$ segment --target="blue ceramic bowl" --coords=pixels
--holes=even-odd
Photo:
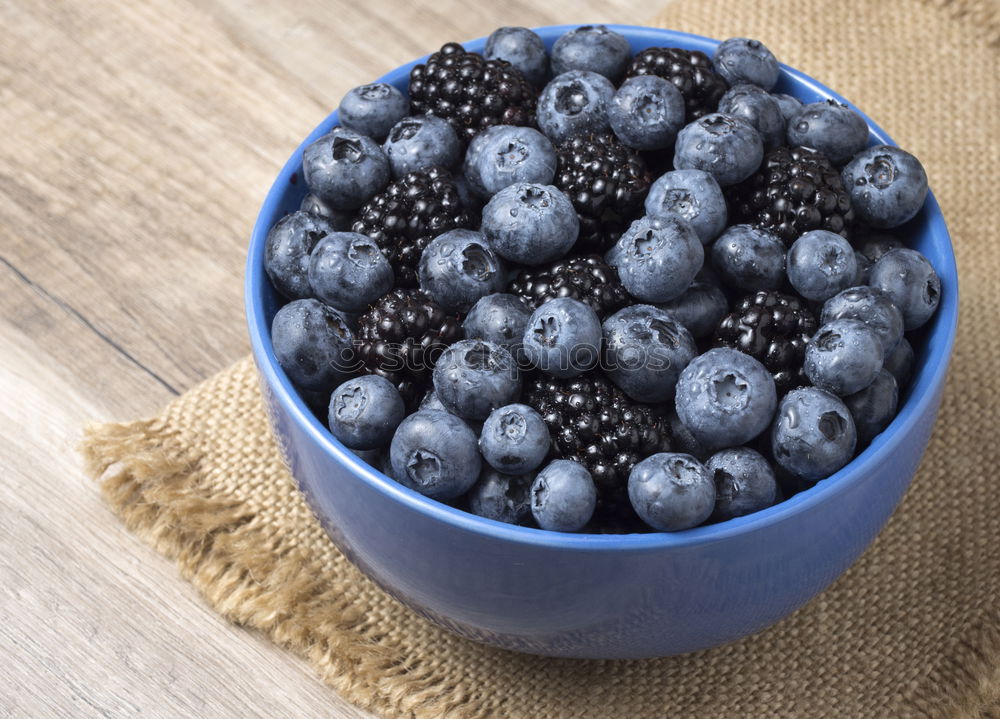
[[[302,148],[338,124],[334,112],[304,141],[281,170],[262,207],[253,232],[246,271],[245,298],[250,337],[273,430],[295,478],[335,545],[382,588],[422,615],[463,636],[508,649],[555,656],[593,658],[641,658],[689,652],[729,642],[767,627],[804,604],[845,571],[872,541],[896,507],[916,470],[934,425],[955,335],[958,307],[956,265],[945,222],[933,195],[911,225],[913,246],[926,255],[942,278],[943,294],[939,310],[916,342],[917,370],[897,418],[860,456],[832,477],[778,505],[749,516],[673,534],[599,535],[564,534],[508,525],[480,518],[420,496],[367,465],[336,441],[303,403],[276,362],[268,330],[279,302],[263,269],[265,237],[275,220],[296,209],[306,190],[300,176]],[[613,26],[630,40],[634,52],[652,46],[677,46],[712,53],[717,41],[673,31],[633,26]],[[777,92],[787,92],[807,102],[840,96],[799,72],[784,66]],[[380,78],[406,92],[412,62]],[[548,47],[571,26],[539,28]],[[886,134],[869,121],[872,143],[892,143]],[[465,45],[481,52],[483,38]]]

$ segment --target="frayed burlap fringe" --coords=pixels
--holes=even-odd
[[[87,474],[98,478],[103,496],[125,525],[163,554],[177,562],[183,577],[192,583],[223,616],[236,623],[261,630],[278,643],[306,655],[325,682],[347,694],[355,703],[368,708],[415,716],[468,717],[460,687],[440,686],[432,667],[416,657],[405,660],[378,645],[378,636],[368,628],[367,607],[350,603],[329,581],[326,568],[314,554],[296,544],[291,536],[273,533],[267,525],[253,521],[256,514],[241,501],[212,495],[199,469],[199,462],[178,443],[179,435],[158,419],[124,424],[106,424],[87,428],[81,449]],[[405,675],[405,682],[394,688],[394,679]],[[242,363],[244,373],[251,372],[248,359]]]
[[[864,557],[820,597],[773,628],[728,646],[682,657],[640,662],[569,662],[503,652],[459,639],[429,624],[380,591],[337,552],[298,494],[270,437],[251,361],[244,360],[172,402],[157,419],[91,428],[83,446],[87,470],[100,484],[107,501],[129,528],[178,563],[182,573],[221,614],[308,658],[323,680],[356,704],[388,717],[445,718],[603,719],[647,716],[708,717],[1000,719],[1000,512],[996,511],[1000,391],[996,307],[1000,291],[999,215],[994,195],[1000,184],[1000,25],[997,2],[988,0],[759,0],[683,0],[667,5],[655,24],[716,37],[740,35],[762,38],[783,60],[827,82],[859,105],[925,164],[955,241],[962,281],[962,325],[939,423],[920,471],[897,514]]]

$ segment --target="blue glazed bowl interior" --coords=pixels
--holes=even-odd
[[[501,540],[527,545],[609,551],[656,549],[719,541],[775,522],[823,502],[827,496],[844,490],[864,476],[867,467],[892,454],[925,413],[934,412],[934,389],[943,383],[955,337],[958,312],[957,271],[950,239],[939,206],[931,193],[918,216],[902,229],[910,246],[925,254],[942,279],[941,305],[931,322],[920,331],[914,344],[917,359],[916,370],[896,418],[858,457],[831,477],[777,505],[744,517],[676,533],[605,535],[565,534],[505,524],[475,516],[429,499],[402,486],[365,463],[338,442],[307,407],[276,362],[270,338],[270,324],[281,303],[262,267],[267,232],[279,218],[297,209],[306,191],[301,172],[302,149],[338,124],[336,111],[332,113],[306,138],[284,166],[267,195],[256,222],[250,244],[245,277],[245,303],[252,348],[264,382],[282,407],[319,447],[348,472],[366,482],[389,499],[436,520]],[[629,39],[634,53],[652,46],[684,47],[712,54],[718,41],[680,32],[636,26],[611,25]],[[862,112],[841,96],[801,73],[784,65],[776,92],[788,93],[807,103],[832,98]],[[409,70],[423,58],[395,69],[379,79],[407,92]],[[570,26],[554,26],[536,29],[549,48]],[[870,128],[869,144],[894,144],[888,135],[863,114]],[[469,50],[482,51],[486,40],[482,38],[464,44]],[[368,78],[355,78],[359,84]]]

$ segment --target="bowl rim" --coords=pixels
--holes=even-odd
[[[926,231],[945,242],[940,264],[935,268],[942,280],[943,292],[930,336],[924,364],[916,369],[904,404],[888,427],[867,448],[836,473],[788,499],[747,516],[677,532],[606,534],[565,533],[509,524],[487,519],[430,499],[406,487],[364,462],[334,438],[303,402],[278,364],[270,340],[270,329],[265,317],[263,284],[268,281],[263,266],[263,252],[271,218],[300,170],[303,149],[337,123],[336,109],[311,132],[288,159],[271,186],[255,220],[248,251],[244,285],[244,303],[252,351],[260,376],[289,417],[325,453],[372,489],[415,512],[459,530],[518,544],[581,551],[660,550],[695,546],[725,540],[776,525],[824,503],[835,494],[848,491],[864,479],[870,468],[887,461],[926,413],[933,410],[948,369],[958,324],[958,277],[953,245],[939,205],[930,191],[920,214],[925,215]],[[605,24],[633,41],[637,40],[701,50],[710,55],[720,41],[680,31],[636,25]],[[881,144],[896,145],[891,138],[858,107],[815,79],[782,63],[782,75],[819,95],[847,105],[860,114],[868,125],[870,133]],[[426,59],[427,55],[385,73],[377,82],[396,83],[408,76],[410,67]],[[550,47],[556,37],[580,24],[534,27]],[[485,46],[485,36],[462,44],[475,51]]]

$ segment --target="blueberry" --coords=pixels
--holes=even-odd
[[[896,415],[898,400],[898,385],[892,373],[883,368],[869,386],[853,394],[843,397],[843,401],[852,415],[856,427],[859,444],[865,445],[885,429]]]
[[[770,372],[755,358],[730,348],[715,348],[691,360],[680,376],[677,386],[675,404],[679,418],[701,444],[710,449],[741,445],[759,435],[771,422],[777,402],[774,380]]]
[[[698,169],[710,173],[723,188],[743,181],[757,170],[763,158],[763,141],[757,130],[744,119],[713,112],[687,125],[678,133],[674,155],[674,168],[679,169]]]
[[[547,426],[537,411],[525,404],[509,404],[491,412],[484,422],[479,441],[480,450],[483,457],[488,464],[498,471],[510,474],[522,474],[536,470],[543,462],[549,450],[550,444],[550,436]]]
[[[391,464],[389,460],[388,453],[382,448],[368,450],[351,450],[354,455],[373,468],[390,476],[391,476]]]
[[[568,460],[555,460],[538,473],[530,489],[530,510],[535,520],[542,529],[567,532],[577,531],[583,528],[590,520],[596,507],[597,495],[596,487],[590,474],[584,466],[576,462]]]
[[[532,312],[519,297],[510,294],[496,293],[480,298],[469,312],[463,322],[464,339],[482,339],[496,344],[509,351],[516,361],[522,356],[522,342],[525,329]]]
[[[546,85],[539,98],[537,108],[537,120],[539,128],[554,142],[558,143],[575,135],[606,132],[610,127],[608,113],[615,91],[614,85],[606,78],[596,73],[585,71],[572,71],[557,76]]]
[[[857,277],[858,271],[857,260],[851,246],[841,235],[825,230],[812,230],[801,235],[789,249],[786,260],[788,279],[797,292],[805,298],[817,302],[822,302],[851,286]]]
[[[882,341],[874,329],[859,319],[837,319],[822,325],[806,346],[804,368],[807,378],[817,387],[840,396],[852,394],[870,385],[882,367],[883,361]]]
[[[892,250],[883,255],[871,269],[869,281],[871,286],[881,289],[901,311],[905,330],[910,331],[923,326],[933,315],[937,308],[941,298],[941,284],[940,279],[930,262],[916,250],[902,248]]]
[[[328,411],[328,406],[332,387],[328,386],[321,390],[308,390],[297,387],[297,393],[299,397],[310,411],[318,418],[323,417],[324,413]]]
[[[389,162],[381,147],[369,137],[339,127],[310,144],[303,152],[303,174],[309,189],[335,210],[352,210],[359,207],[385,188],[390,178]]]
[[[722,287],[722,280],[720,276],[711,265],[711,263],[705,263],[696,275],[695,280],[700,282],[712,284]]]
[[[383,145],[383,150],[388,158],[393,175],[398,179],[411,172],[423,170],[436,166],[450,168],[458,164],[462,158],[463,149],[455,131],[447,120],[431,115],[420,115],[402,119],[392,127]]]
[[[484,235],[471,230],[455,229],[439,235],[428,244],[421,257],[418,272],[421,289],[428,293],[445,311],[467,311],[481,297],[501,291],[505,284],[505,268],[490,246]]]
[[[901,225],[915,216],[922,206],[928,191],[928,181],[924,168],[914,156],[896,147],[882,145],[863,149],[847,164],[842,173],[843,182],[849,193],[854,210],[861,220],[876,228],[891,228]]]
[[[721,98],[718,107],[719,112],[744,119],[752,125],[760,135],[766,151],[784,144],[786,124],[777,101],[767,92],[756,85],[748,84],[740,84],[732,87]]]
[[[872,265],[890,250],[904,247],[903,242],[897,237],[886,232],[866,231],[856,238],[852,238],[859,252],[867,258]]]
[[[704,261],[704,249],[692,225],[679,215],[668,214],[661,216],[647,216],[635,221],[620,237],[613,257],[623,285],[631,295],[645,302],[666,302],[679,296],[689,287]]]
[[[357,334],[359,313],[355,313],[339,310],[332,308],[350,330],[351,330],[352,334]]]
[[[515,475],[504,474],[491,468],[484,468],[481,476],[468,494],[468,509],[474,514],[491,520],[514,524],[523,523],[530,514],[530,490],[535,474]]]
[[[824,325],[836,319],[844,318],[861,320],[871,327],[879,337],[883,350],[883,356],[889,356],[903,336],[903,318],[901,313],[885,293],[876,288],[865,286],[856,286],[843,291],[827,300],[823,306],[820,321]]]
[[[550,262],[563,256],[576,242],[579,230],[579,219],[571,202],[566,195],[554,186],[523,183],[517,183],[505,187],[494,195],[483,210],[481,228],[495,252],[506,260],[526,265],[536,265]]]
[[[421,410],[407,417],[398,427],[391,441],[390,456],[393,477],[402,484],[428,497],[442,501],[454,499],[468,491],[478,478],[482,466],[475,435],[468,425],[455,415],[435,410]]]
[[[672,445],[675,450],[695,457],[702,460],[710,456],[712,450],[706,447],[700,442],[695,437],[678,416],[674,406],[669,406],[667,417],[670,425]]]
[[[582,302],[568,297],[562,297],[547,301],[535,310],[530,317],[523,335],[524,354],[532,365],[553,376],[563,378],[578,376],[594,367],[599,360],[602,331],[600,322],[594,310]]]
[[[279,293],[290,299],[303,299],[313,296],[308,279],[309,255],[321,238],[334,230],[332,225],[324,218],[302,211],[296,211],[278,220],[268,233],[265,246],[264,267],[272,284]]]
[[[464,162],[464,173],[472,190],[486,200],[509,185],[517,183],[534,183],[546,185],[552,182],[556,169],[556,153],[550,140],[533,128],[514,126],[495,126],[487,129],[476,136],[470,144]]]
[[[394,274],[391,266],[377,245],[367,236],[352,232],[336,232],[328,235],[317,243],[310,256],[308,276],[309,282],[315,296],[323,302],[339,310],[347,312],[359,312],[391,289],[394,283]]]
[[[645,210],[648,215],[657,216],[670,213],[678,214],[690,223],[703,244],[708,245],[725,229],[727,221],[727,207],[723,193],[718,183],[712,175],[701,170],[675,170],[664,174],[653,183],[645,201]]]
[[[835,164],[841,167],[865,147],[868,140],[869,130],[867,124],[861,116],[846,106],[833,100],[804,105],[798,114],[788,122],[787,137],[788,144],[794,146],[803,146],[819,151],[828,157]]]
[[[672,83],[656,75],[643,75],[630,78],[623,83],[613,97],[608,109],[608,117],[611,128],[624,144],[637,150],[652,150],[668,148],[672,145],[685,120],[685,103],[683,95]]]
[[[777,82],[780,71],[778,61],[770,50],[761,41],[745,38],[730,38],[719,44],[713,55],[713,63],[717,72],[732,86],[744,83],[749,83],[767,90],[772,89]]]
[[[868,257],[856,249],[854,253],[857,264],[857,271],[852,286],[861,286],[868,285],[870,273],[873,263]]]
[[[706,468],[712,473],[716,488],[716,500],[712,518],[717,521],[722,521],[756,512],[774,504],[776,500],[778,487],[774,471],[769,462],[759,452],[747,447],[724,449],[711,456],[705,463]]]
[[[340,125],[359,134],[368,136],[377,141],[383,141],[393,126],[409,113],[409,101],[397,88],[385,83],[374,83],[353,88],[342,98],[338,111]]]
[[[607,250],[604,255],[604,260],[610,267],[618,269],[624,250],[616,243]]]
[[[429,410],[438,410],[459,416],[441,402],[433,388],[425,393],[424,397],[420,401],[418,409],[422,411]],[[481,422],[465,419],[465,423],[477,434],[481,429]]]
[[[810,480],[819,480],[828,477],[844,466],[852,459],[857,441],[857,433],[850,411],[839,398],[816,387],[804,387],[789,392],[780,403],[772,430],[772,450],[775,459],[780,466],[795,476]]]
[[[521,391],[521,380],[517,365],[508,351],[495,344],[482,340],[460,340],[444,350],[437,360],[433,372],[433,380],[436,397],[448,410],[464,419],[483,421],[495,409],[516,401]]]
[[[448,412],[454,414],[442,403],[433,389],[429,389],[421,400],[418,409],[421,410],[438,410]]]
[[[710,335],[724,316],[729,312],[728,302],[724,293],[717,284],[700,281],[696,279],[682,295],[658,306],[689,331],[694,338],[701,338]]]
[[[804,104],[801,101],[791,95],[778,93],[780,94],[772,94],[772,96],[778,104],[783,117],[787,125],[792,117],[799,113]]]
[[[914,350],[908,340],[904,336],[890,355],[886,357],[882,367],[892,373],[897,382],[898,388],[904,388],[909,382],[912,376],[913,367],[915,362]]]
[[[701,525],[711,515],[716,499],[716,489],[711,472],[691,455],[677,453],[658,453],[650,456],[635,465],[630,472],[628,482],[628,495],[633,508],[646,524],[660,531],[678,531]]]
[[[299,209],[322,218],[329,223],[334,231],[343,231],[350,230],[354,220],[354,212],[335,210],[315,194],[310,192],[304,196]]]
[[[712,248],[712,264],[728,285],[750,292],[766,289],[779,289],[785,281],[785,244],[779,237],[766,229],[745,224],[731,226],[716,240]]]
[[[272,322],[271,334],[274,351],[279,364],[294,384],[301,389],[311,391],[329,391],[354,369],[353,352],[353,335],[343,318],[332,308],[314,299],[299,299],[289,303],[278,310]]]
[[[648,403],[665,401],[673,395],[680,372],[698,353],[692,334],[665,311],[648,305],[632,305],[617,312],[606,319],[603,324],[605,375],[635,401]]]
[[[470,217],[476,218],[480,215],[485,203],[483,198],[474,190],[463,169],[452,174],[452,181],[458,194],[461,205],[470,213]]]
[[[328,409],[328,422],[331,433],[342,443],[351,449],[368,450],[382,447],[390,442],[396,429],[405,416],[404,402],[397,388],[385,378],[375,375],[366,375],[348,380],[335,389],[330,399]]]
[[[483,55],[488,60],[498,59],[506,61],[519,70],[534,87],[540,88],[544,85],[549,75],[549,58],[541,37],[530,29],[523,27],[500,27],[488,37]]]
[[[632,54],[631,47],[627,38],[603,25],[577,27],[562,35],[554,44],[551,55],[552,70],[557,75],[572,71],[587,71],[596,73],[605,77],[614,83],[618,82],[624,74]]]

